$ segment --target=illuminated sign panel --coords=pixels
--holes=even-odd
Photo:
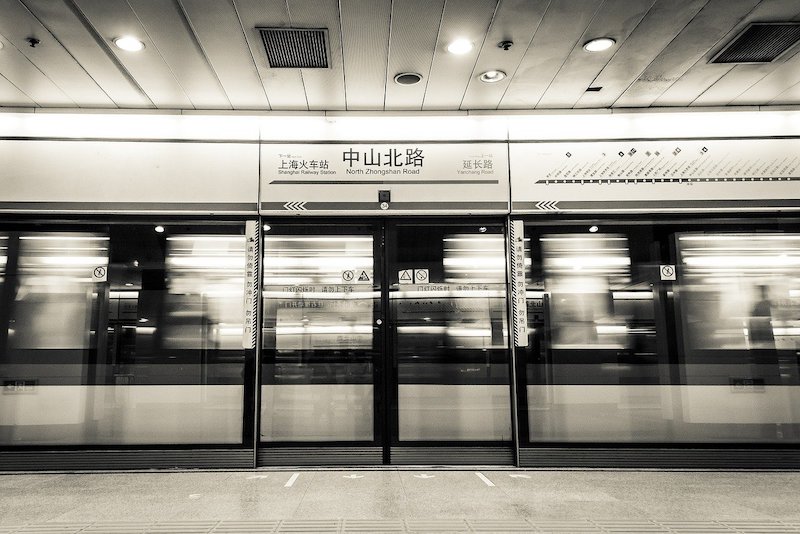
[[[719,211],[749,209],[800,209],[800,139],[717,139],[713,140],[664,140],[603,142],[511,143],[510,158],[512,171],[512,211],[525,213],[600,211],[635,212],[681,211],[686,210]]]
[[[437,213],[460,212],[489,213],[506,213],[508,209],[508,174],[507,145],[502,143],[425,143],[403,142],[379,143],[337,143],[327,144],[265,144],[261,146],[262,213],[340,213],[344,212]],[[391,202],[378,202],[378,191],[391,191]]]

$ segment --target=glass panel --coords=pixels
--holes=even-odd
[[[377,327],[372,319],[380,304],[380,294],[375,284],[372,235],[360,233],[299,235],[293,234],[282,235],[274,227],[264,238],[264,317],[262,367],[261,439],[268,442],[315,441],[372,441],[375,437],[373,414],[374,410],[373,363],[378,351]]]
[[[510,405],[505,298],[505,240],[501,227],[462,228],[398,226],[396,233],[396,249],[391,249],[390,272],[392,279],[390,298],[395,336],[394,347],[398,373],[398,409],[399,441],[507,441],[511,439]]]
[[[657,385],[669,382],[668,368],[659,368],[656,341],[653,286],[649,279],[653,271],[648,252],[652,238],[646,230],[640,230],[633,246],[627,233],[531,233],[534,246],[528,289],[528,307],[530,346],[520,352],[526,360],[528,437],[531,442],[552,441],[612,442],[619,441],[662,441],[668,438],[669,426],[662,412],[662,392]]]
[[[679,309],[683,335],[681,375],[682,433],[685,438],[696,441],[800,442],[800,289],[800,234],[776,233],[708,233],[686,232],[676,236],[680,262]]]
[[[244,240],[241,227],[204,229],[180,226],[157,234],[151,225],[115,225],[99,231],[14,232],[7,239],[9,283],[2,289],[9,329],[0,362],[5,394],[0,405],[0,443],[45,445],[120,444],[242,443],[244,351],[241,347],[243,326]]]

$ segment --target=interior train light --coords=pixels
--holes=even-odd
[[[267,224],[264,224],[263,226],[263,230],[266,232],[270,231],[271,230],[271,226]]]
[[[469,53],[473,48],[473,43],[465,38],[460,38],[453,41],[447,45],[447,51],[452,54],[459,55],[463,55]]]
[[[596,233],[598,231],[598,227],[596,225],[592,225],[594,226],[589,227],[589,232],[594,233]]]
[[[159,226],[155,226],[154,230],[158,233],[163,233],[165,230],[164,226],[158,225]]]
[[[617,42],[613,39],[608,37],[602,37],[600,38],[593,39],[587,42],[583,46],[584,50],[591,52],[599,52],[604,51],[610,48]]]
[[[140,40],[134,37],[130,36],[123,36],[117,38],[113,40],[114,43],[119,49],[132,52],[137,52],[143,50],[145,47],[144,43]]]

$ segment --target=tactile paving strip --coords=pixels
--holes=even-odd
[[[104,522],[81,523],[52,522],[14,526],[0,526],[0,534],[228,534],[275,533],[317,534],[388,533],[511,533],[518,532],[541,533],[588,533],[592,534],[635,533],[703,534],[726,533],[747,534],[800,533],[800,520],[784,521],[664,521],[630,520],[543,520],[433,519],[395,520],[332,519],[326,520],[200,521],[130,522]]]

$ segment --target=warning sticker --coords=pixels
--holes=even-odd
[[[425,284],[429,283],[429,269],[414,269],[414,282],[417,284]]]
[[[98,266],[93,269],[92,274],[92,278],[93,282],[107,282],[107,268],[104,266]]]
[[[398,279],[400,284],[414,284],[413,269],[406,269],[398,271]]]
[[[676,281],[676,265],[660,265],[660,279],[663,281]]]
[[[357,279],[357,283],[370,283],[372,280],[372,273],[365,270],[361,270],[359,274]]]

